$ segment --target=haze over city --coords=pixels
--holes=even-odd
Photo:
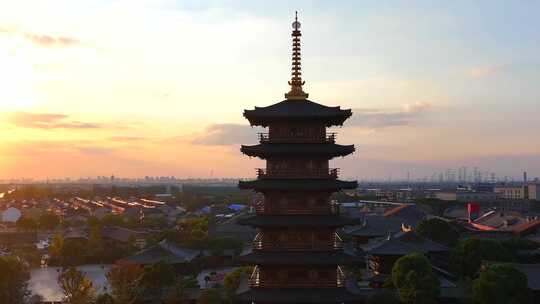
[[[338,131],[338,141],[356,145],[357,151],[346,159],[333,161],[345,176],[368,178],[405,177],[408,171],[416,178],[462,166],[478,167],[498,175],[519,178],[525,169],[531,177],[540,176],[539,114],[539,19],[540,3],[520,1],[454,1],[446,3],[426,1],[398,1],[388,5],[379,1],[294,1],[253,2],[249,1],[68,1],[22,1],[2,5],[0,11],[0,135],[4,142],[0,149],[0,179],[27,177],[36,179],[108,175],[127,177],[152,176],[206,177],[252,177],[263,162],[238,153],[240,144],[254,143],[261,129],[250,127],[242,116],[242,110],[272,104],[284,99],[290,72],[290,28],[291,12],[301,8],[303,29],[303,76],[310,99],[326,105],[352,109],[354,115]]]

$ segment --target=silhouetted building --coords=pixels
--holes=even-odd
[[[256,204],[254,215],[241,219],[240,223],[256,227],[260,231],[253,242],[251,251],[240,258],[245,262],[256,266],[249,280],[249,289],[239,294],[241,301],[252,303],[346,303],[357,300],[359,295],[352,292],[347,283],[342,266],[353,263],[362,263],[362,259],[343,250],[341,239],[337,232],[342,226],[355,223],[352,219],[339,215],[338,208],[330,202],[330,195],[340,189],[357,189],[357,181],[342,181],[338,179],[338,169],[328,168],[329,160],[337,156],[346,156],[354,151],[354,145],[336,145],[336,133],[327,133],[326,127],[339,126],[352,115],[351,110],[343,110],[338,107],[329,107],[307,100],[308,94],[303,91],[300,67],[300,24],[296,19],[293,25],[293,60],[291,90],[285,94],[286,100],[267,107],[259,107],[243,112],[251,125],[268,127],[269,131],[260,135],[260,144],[252,146],[242,146],[241,151],[245,154],[266,160],[266,168],[258,169],[258,179],[251,181],[240,181],[239,188],[252,189],[264,195],[264,200]]]

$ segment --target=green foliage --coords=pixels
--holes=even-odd
[[[448,223],[442,220],[437,218],[432,218],[434,219],[424,220],[419,223],[415,231],[420,235],[433,241],[450,246],[454,245],[457,241],[459,237],[459,233]]]
[[[217,289],[212,288],[210,289],[205,289],[201,294],[198,300],[197,299],[197,304],[219,304],[223,303],[220,291]]]
[[[101,220],[101,225],[106,226],[123,226],[124,224],[124,220],[123,216],[119,215],[111,214],[106,214]]]
[[[523,273],[508,265],[498,264],[500,265],[491,265],[485,270],[481,272],[479,278],[474,281],[473,286],[473,302],[476,304],[525,304],[532,303],[532,296],[527,287],[527,278]]]
[[[94,299],[95,295],[95,291],[90,280],[86,278],[84,274],[73,267],[69,267],[60,274],[58,278],[58,284],[63,292],[65,296],[65,304],[89,304]]]
[[[64,266],[76,266],[82,264],[83,260],[83,256],[84,248],[82,244],[78,241],[74,240],[65,241],[60,251],[59,259],[60,265]]]
[[[55,214],[54,213],[46,212],[41,215],[38,220],[38,224],[40,229],[52,230],[58,226],[60,222],[60,218]]]
[[[411,303],[418,304],[436,304],[440,290],[439,281],[433,273],[429,260],[423,255],[419,253],[413,253],[402,257],[397,260],[392,269],[392,281],[399,293],[399,297],[402,303],[407,304]]]
[[[366,303],[367,304],[399,304],[399,301],[395,293],[389,290],[386,290],[369,297]]]
[[[106,293],[98,295],[95,301],[95,304],[114,304],[116,303],[114,299],[110,294]]]
[[[492,240],[476,239],[467,239],[463,240],[460,240],[456,246],[452,251],[450,259],[454,272],[461,276],[473,277],[477,272],[483,260],[503,262],[509,262],[513,261],[513,255],[509,250],[498,242]]]
[[[28,217],[24,217],[24,216],[20,218],[19,219],[16,223],[17,230],[18,229],[22,231],[35,231],[37,228],[37,222],[33,219]]]
[[[23,261],[18,258],[9,256],[2,256],[0,259],[0,298],[3,302],[1,303],[18,304],[24,304],[26,299],[30,293],[28,289],[28,281],[30,278],[29,270],[26,266]]]
[[[240,283],[243,278],[249,275],[252,269],[251,267],[239,267],[241,268],[237,268],[233,271],[225,275],[223,283],[226,293],[230,296],[234,295]]]
[[[222,238],[213,238],[208,241],[208,248],[213,255],[218,255],[223,254],[224,250],[234,250],[235,254],[239,255],[243,247],[243,242],[238,239],[230,237],[224,237]]]
[[[130,263],[120,262],[115,264],[114,264],[106,275],[108,281],[113,295],[117,303],[124,304],[130,304],[135,302],[140,292],[139,283],[143,274],[143,268],[136,264]]]
[[[55,234],[52,239],[51,245],[49,247],[49,254],[50,254],[52,258],[59,258],[61,252],[64,245],[64,239],[62,235],[60,234]]]
[[[174,287],[173,292],[168,299],[167,304],[185,303],[186,297],[186,290],[189,289],[199,288],[197,280],[195,277],[190,276],[188,277],[177,277],[173,287]]]
[[[104,244],[101,233],[101,228],[98,226],[96,226],[91,229],[87,245],[87,253],[95,258],[100,261],[103,261],[106,255],[106,251],[104,247]]]
[[[97,217],[93,216],[88,216],[86,222],[88,226],[93,228],[94,227],[101,226],[101,222],[100,221]]]
[[[144,270],[141,278],[140,283],[144,290],[150,294],[154,294],[161,295],[162,288],[173,286],[176,280],[176,275],[173,267],[170,265],[163,262],[158,262],[158,263],[144,267]]]

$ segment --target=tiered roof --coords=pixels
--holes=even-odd
[[[262,143],[262,144],[247,146],[249,145],[242,145],[241,152],[249,156],[265,159],[269,157],[278,157],[282,156],[297,157],[302,157],[321,156],[329,158],[349,155],[355,151],[354,145],[342,145],[331,143],[326,143],[322,144],[318,143],[304,143],[300,144],[294,143]]]
[[[283,180],[277,179],[257,179],[259,180],[243,181],[238,182],[241,189],[254,189],[258,191],[269,190],[303,190],[310,191],[308,190],[321,191],[325,190],[332,191],[336,191],[342,189],[356,189],[359,184],[355,181],[344,181],[332,179],[287,179]]]
[[[335,265],[358,264],[364,263],[364,258],[351,253],[347,253],[342,250],[326,251],[261,251],[257,250],[248,252],[240,257],[241,261],[249,264],[270,265]]]
[[[256,125],[266,127],[272,122],[281,121],[291,121],[289,120],[299,121],[306,120],[304,121],[316,120],[325,122],[326,126],[341,125],[352,115],[351,109],[343,110],[339,106],[333,107],[326,106],[306,99],[303,100],[285,100],[275,104],[265,107],[257,107],[253,110],[245,110],[244,115],[249,121],[251,125]]]
[[[360,223],[358,219],[350,218],[344,216],[334,215],[251,215],[238,219],[238,224],[247,225],[258,227],[290,227],[292,226],[300,228],[317,227],[341,227],[347,225],[352,225]]]

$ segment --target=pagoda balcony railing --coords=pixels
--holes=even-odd
[[[343,247],[343,241],[340,236],[335,232],[331,239],[326,241],[316,240],[310,240],[297,242],[289,241],[283,241],[281,242],[264,240],[263,233],[258,233],[252,243],[253,250],[260,250],[267,251],[278,250],[292,251],[315,250],[325,251],[330,250],[341,250]]]
[[[328,204],[321,206],[288,206],[282,207],[274,205],[260,201],[255,204],[255,213],[262,215],[332,215],[339,214],[339,206],[335,204]]]
[[[305,278],[285,278],[281,279],[277,278],[264,278],[258,267],[255,267],[249,279],[249,285],[253,288],[299,288],[309,287],[320,288],[332,288],[345,286],[345,277],[344,273],[338,265],[335,278],[322,278],[318,277],[312,278],[307,277]]]
[[[325,169],[327,168],[309,169],[273,169],[257,168],[257,174],[258,178],[262,179],[281,178],[304,178],[327,179],[337,179],[339,174],[339,168],[333,168]]]
[[[260,143],[335,143],[337,137],[337,133],[326,133],[325,135],[315,136],[302,135],[280,136],[270,136],[269,133],[258,133]]]

